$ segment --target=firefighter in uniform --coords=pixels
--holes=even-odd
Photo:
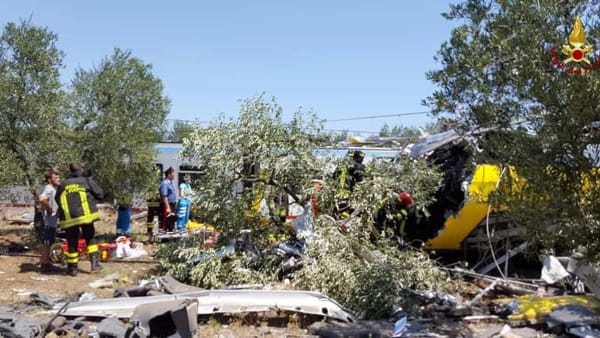
[[[59,206],[59,227],[64,230],[68,245],[68,253],[66,254],[67,266],[67,271],[69,275],[76,276],[78,271],[78,262],[79,258],[78,245],[80,234],[86,241],[86,250],[90,259],[92,272],[100,270],[103,268],[100,262],[100,254],[94,237],[95,233],[93,222],[100,219],[96,201],[104,198],[104,192],[93,179],[88,177],[83,176],[83,169],[80,163],[71,163],[69,167],[70,174],[60,185],[57,189],[56,194],[56,200]]]
[[[393,193],[391,197],[388,197],[379,202],[374,224],[374,228],[371,235],[372,240],[379,240],[382,236],[387,237],[395,237],[403,241],[407,238],[406,226],[409,214],[413,205],[412,196],[407,192],[404,191],[399,193]]]
[[[336,196],[338,200],[336,204],[336,211],[338,218],[343,219],[347,218],[352,213],[353,209],[349,204],[349,199],[357,183],[361,182],[364,178],[365,172],[365,166],[363,162],[365,156],[364,152],[357,150],[349,150],[346,158],[341,166],[337,168],[334,174],[334,178],[337,182],[339,187]]]

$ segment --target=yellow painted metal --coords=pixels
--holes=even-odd
[[[551,296],[543,297],[532,295],[526,295],[514,298],[507,298],[494,300],[495,303],[502,304],[506,304],[516,300],[519,303],[518,307],[514,313],[508,316],[508,319],[513,320],[526,320],[533,321],[542,319],[546,315],[552,312],[557,306],[564,305],[574,305],[572,304],[582,305],[597,313],[600,311],[600,301],[591,295],[579,295],[557,296]]]
[[[215,231],[215,230],[214,226],[209,224],[197,222],[192,220],[190,220],[186,225],[187,229],[192,230],[198,230],[211,231]]]
[[[486,216],[488,211],[488,198],[490,193],[495,189],[500,176],[501,171],[500,166],[496,165],[484,164],[476,167],[471,183],[468,187],[469,198],[464,204],[457,214],[449,217],[446,221],[444,227],[437,236],[426,243],[426,248],[433,250],[457,250],[461,248],[461,243]]]

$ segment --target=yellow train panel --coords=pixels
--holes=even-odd
[[[491,192],[496,189],[497,183],[500,178],[501,170],[498,165],[477,165],[472,180],[468,187],[469,199],[459,211],[456,215],[450,216],[446,221],[443,228],[436,237],[428,241],[425,246],[427,249],[446,250],[459,250],[463,241],[477,226],[486,216],[488,211],[488,197]]]

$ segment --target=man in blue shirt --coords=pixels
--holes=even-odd
[[[177,218],[175,213],[176,195],[174,186],[173,182],[175,175],[174,169],[170,166],[165,172],[165,179],[161,182],[159,187],[160,201],[160,209],[161,213],[160,217],[161,221],[161,229],[168,232],[173,231]]]

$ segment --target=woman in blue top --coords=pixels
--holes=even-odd
[[[182,182],[179,186],[179,192],[180,198],[186,198],[190,200],[191,202],[193,191],[192,193],[191,180],[191,176],[187,173],[184,177],[184,182]]]

